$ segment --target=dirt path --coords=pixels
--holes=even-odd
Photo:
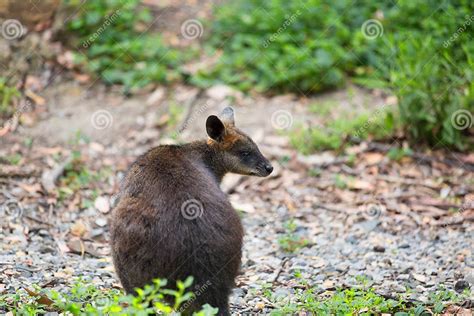
[[[310,121],[315,126],[323,119],[308,111],[308,104],[330,104],[333,115],[361,107],[373,107],[384,100],[354,88],[329,94],[310,100],[289,95],[270,98],[245,96],[228,88],[219,86],[203,91],[187,87],[161,88],[150,94],[126,99],[119,94],[81,87],[73,82],[51,87],[44,96],[48,102],[41,113],[26,114],[31,122],[1,139],[0,156],[9,158],[1,161],[0,198],[4,219],[0,224],[0,292],[9,292],[33,284],[60,289],[70,285],[74,277],[84,277],[100,287],[119,287],[109,256],[107,219],[121,178],[128,165],[137,155],[160,143],[191,140],[204,137],[204,118],[231,103],[236,109],[238,126],[251,135],[276,167],[271,179],[259,179],[229,175],[223,185],[235,207],[241,213],[246,232],[242,270],[231,300],[234,313],[265,312],[293,300],[302,288],[315,287],[322,297],[341,287],[356,287],[365,282],[386,296],[404,295],[408,300],[427,301],[430,292],[441,286],[451,289],[474,285],[474,240],[472,199],[473,174],[463,168],[407,157],[398,162],[389,160],[385,152],[367,149],[367,143],[351,147],[340,157],[328,152],[302,157],[288,143],[288,129]],[[70,157],[80,155],[78,166],[63,173],[47,193],[46,189],[51,172]],[[470,158],[466,155],[456,155],[461,163]]]

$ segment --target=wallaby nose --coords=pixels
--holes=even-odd
[[[266,164],[265,167],[265,169],[268,173],[269,175],[273,170],[273,166],[269,164]]]

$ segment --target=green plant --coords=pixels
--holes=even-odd
[[[275,307],[271,314],[275,316],[284,315],[306,314],[309,313],[313,315],[378,315],[386,313],[401,316],[406,316],[410,315],[423,316],[430,315],[429,310],[433,311],[437,314],[441,313],[449,305],[456,304],[461,302],[470,297],[470,292],[467,288],[463,293],[459,294],[451,290],[440,287],[429,293],[429,297],[426,303],[407,302],[402,295],[388,298],[376,293],[374,289],[370,287],[369,279],[364,275],[357,275],[355,278],[358,284],[355,288],[339,289],[333,292],[326,291],[323,293],[316,287],[308,287],[308,283],[301,276],[300,272],[295,270],[294,277],[299,282],[300,287],[296,289],[296,295],[289,300],[280,301],[274,300],[272,302]],[[407,288],[407,295],[410,295],[410,288]]]
[[[310,111],[321,116],[326,116],[330,114],[332,109],[335,108],[337,108],[337,104],[333,101],[324,101],[326,102],[315,103],[310,105],[309,108]]]
[[[432,55],[433,47],[413,40],[407,40],[404,44],[400,44],[398,57],[396,59],[398,70],[391,72],[390,84],[399,101],[400,118],[406,132],[413,140],[425,140],[434,145],[445,145],[454,146],[461,149],[465,149],[467,145],[467,137],[452,120],[456,112],[464,109],[472,114],[474,109],[474,84],[470,78],[474,78],[474,73],[471,69],[474,63],[463,68],[455,64],[448,54],[435,57],[435,60],[425,63],[420,62],[420,60],[429,60]],[[444,73],[444,76],[433,76],[433,73]],[[417,58],[413,58],[415,51]]]
[[[304,5],[298,1],[266,1],[246,0],[233,2],[224,6],[218,7],[215,14],[216,18],[212,25],[212,36],[209,42],[213,49],[223,49],[223,56],[214,68],[200,72],[192,80],[198,84],[209,84],[218,79],[244,90],[254,88],[260,91],[268,90],[314,92],[342,86],[345,80],[344,70],[354,69],[358,62],[354,55],[345,49],[350,43],[351,39],[350,29],[339,18],[344,11],[344,2],[349,6],[349,1],[340,1],[336,6],[327,1],[315,0],[305,1]]]
[[[349,0],[330,1],[326,0],[292,1],[276,0],[272,1],[240,0],[216,8],[208,49],[212,52],[222,50],[223,54],[215,66],[198,72],[191,80],[196,84],[205,86],[219,80],[244,90],[255,89],[259,91],[290,91],[307,94],[339,87],[351,76],[354,81],[368,86],[387,89],[397,96],[400,115],[399,119],[405,133],[412,140],[464,149],[474,145],[470,139],[469,129],[474,111],[474,42],[472,38],[474,2],[466,0],[435,1],[431,0],[422,2],[405,0],[395,2],[387,0],[377,2],[368,0],[354,2]],[[336,136],[314,131],[312,136],[321,146],[309,146],[309,152],[324,147],[334,148],[341,145]],[[463,109],[470,121],[461,128],[453,125],[453,116]],[[366,22],[372,22],[377,29],[375,35],[363,27]]]
[[[296,251],[301,248],[305,247],[310,243],[307,239],[300,235],[296,234],[297,226],[293,219],[284,224],[285,231],[284,235],[278,238],[278,242],[282,250],[286,252],[292,253]]]
[[[388,137],[394,132],[395,128],[392,120],[388,118],[392,115],[388,112],[380,111],[372,115],[365,113],[352,118],[348,116],[335,119],[329,119],[322,127],[308,128],[300,127],[293,130],[290,134],[290,141],[292,145],[304,154],[308,154],[316,150],[324,150],[328,149],[335,150],[343,149],[347,143],[351,143],[356,140],[375,139],[383,139]]]
[[[69,5],[75,9],[80,8],[80,12],[68,23],[68,28],[76,37],[72,45],[84,52],[75,54],[76,63],[83,66],[90,71],[99,75],[106,83],[123,85],[126,92],[157,82],[168,83],[180,78],[179,67],[188,54],[182,53],[175,49],[166,46],[159,35],[148,33],[146,23],[150,23],[152,19],[150,12],[144,7],[139,5],[141,1],[135,0],[128,1],[122,0],[88,1],[84,2],[76,0],[69,0]]]
[[[410,148],[404,148],[406,147],[401,148],[397,147],[392,147],[387,153],[387,155],[391,160],[400,161],[402,158],[410,156],[414,153],[413,152]]]
[[[448,304],[459,302],[462,297],[466,297],[465,294],[459,295],[449,291],[443,290],[434,291],[430,295],[430,301],[425,304],[419,304],[407,303],[401,296],[398,299],[386,298],[378,294],[371,288],[359,289],[352,288],[343,290],[339,289],[329,297],[323,298],[318,297],[314,288],[300,290],[296,296],[296,302],[292,303],[287,303],[278,307],[270,314],[275,316],[282,315],[297,314],[303,312],[310,312],[316,315],[379,315],[385,313],[401,316],[406,316],[411,315],[420,316],[431,315],[428,311],[431,309],[437,314],[441,313]]]
[[[308,171],[308,175],[312,177],[319,177],[321,175],[322,171],[320,168],[312,168]]]
[[[0,77],[0,115],[9,114],[11,114],[12,110],[11,106],[14,99],[20,97],[20,93],[17,88],[8,84],[6,79],[2,77]]]
[[[168,110],[169,114],[169,119],[167,123],[167,126],[170,128],[176,128],[182,117],[183,111],[183,107],[182,107],[175,103],[171,103]]]
[[[472,79],[474,75],[473,67],[474,45],[471,38],[474,3],[462,0],[456,0],[440,3],[434,0],[425,1],[421,3],[405,0],[397,1],[397,5],[385,10],[383,45],[379,45],[373,48],[373,61],[370,65],[377,76],[382,79],[384,87],[389,89],[397,96],[400,122],[405,133],[412,141],[425,142],[438,147],[448,146],[464,150],[474,144],[469,136],[469,124],[472,124],[472,116],[474,112],[474,84]],[[462,112],[468,122],[463,125],[455,122],[456,116]]]
[[[86,186],[91,182],[99,179],[98,174],[88,169],[83,160],[80,151],[73,151],[73,157],[71,162],[65,167],[64,176],[60,180],[61,184],[70,188],[71,190],[76,191]]]
[[[347,181],[350,180],[338,174],[337,174],[334,179],[335,186],[340,189],[346,189],[348,185]]]
[[[186,292],[194,280],[190,277],[183,282],[178,281],[175,289],[166,288],[167,284],[166,280],[154,280],[153,284],[137,290],[137,296],[125,295],[120,291],[115,289],[99,289],[94,285],[80,279],[75,282],[68,292],[60,292],[53,290],[44,290],[36,288],[32,291],[20,290],[13,294],[0,295],[0,311],[9,311],[16,315],[35,315],[52,311],[73,315],[144,315],[169,314],[180,315],[180,309],[184,303],[193,299],[193,292]],[[218,310],[206,304],[203,309],[194,314],[200,316],[216,315]]]
[[[59,184],[58,189],[59,200],[63,201],[67,198],[82,190],[81,196],[81,208],[87,208],[93,205],[93,201],[99,196],[99,192],[97,188],[96,183],[103,181],[112,174],[111,167],[104,166],[97,171],[93,170],[87,165],[87,161],[81,152],[81,145],[90,143],[90,139],[79,131],[77,131],[74,137],[68,142],[72,148],[72,156],[69,163],[65,167],[63,172],[58,180]],[[60,155],[57,155],[53,158],[59,163],[66,158]]]
[[[272,315],[284,315],[290,313],[295,313],[302,311],[312,312],[318,315],[350,315],[354,314],[361,315],[369,315],[382,313],[404,308],[403,302],[387,299],[374,293],[371,289],[365,290],[349,289],[336,291],[330,298],[323,300],[318,299],[313,288],[300,292],[297,303],[289,304],[273,312]]]
[[[469,298],[471,293],[469,288],[465,289],[463,293],[459,294],[448,290],[441,285],[435,292],[430,293],[429,298],[428,296],[429,301],[428,302],[433,305],[434,313],[440,313],[444,310],[446,306],[446,302],[455,303],[459,303],[464,299]]]
[[[22,155],[15,153],[16,154],[9,155],[5,157],[5,159],[9,164],[14,165],[18,165],[20,162],[22,158]]]

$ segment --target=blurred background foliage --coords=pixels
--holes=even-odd
[[[78,0],[70,0],[65,2],[73,9],[80,6],[80,12],[67,24],[67,28],[75,36],[69,39],[70,45],[81,50],[75,54],[76,62],[91,72],[95,73],[108,84],[119,84],[124,86],[125,92],[129,92],[131,89],[143,87],[152,82],[169,83],[180,78],[179,67],[184,61],[188,59],[189,53],[181,52],[165,45],[159,35],[147,33],[147,23],[151,22],[152,16],[146,8],[139,7],[140,0],[123,1],[119,0],[88,1],[83,4]]]
[[[244,0],[217,8],[216,19],[213,23],[209,44],[224,51],[221,60],[213,69],[198,74],[197,81],[202,82],[220,80],[244,90],[254,87],[259,91],[268,92],[287,91],[309,94],[341,87],[350,80],[368,87],[384,88],[398,97],[401,124],[405,132],[415,141],[426,141],[434,146],[440,142],[462,149],[467,145],[462,131],[456,130],[451,123],[452,114],[459,109],[466,109],[472,112],[474,108],[474,70],[473,66],[474,44],[472,37],[473,20],[463,33],[447,47],[443,45],[474,13],[474,1],[418,1],[400,0],[394,5],[392,1],[361,1],[339,0],[335,1],[313,0],[303,2],[278,0],[264,2]],[[384,33],[369,39],[360,29],[365,21],[376,18],[380,21]],[[264,41],[270,38],[292,14],[296,18],[264,48]]]
[[[146,27],[151,18],[150,12],[137,1],[106,0],[102,1],[88,1],[80,11],[67,25],[73,36],[68,40],[80,50],[75,54],[78,65],[102,78],[106,83],[123,85],[126,91],[145,86],[151,82],[170,83],[180,80],[202,87],[224,83],[246,92],[257,92],[271,94],[291,92],[303,95],[313,95],[320,92],[343,87],[350,81],[368,88],[382,89],[398,98],[398,111],[384,116],[381,126],[391,134],[394,130],[394,121],[410,140],[435,146],[440,144],[466,151],[472,144],[468,129],[456,129],[452,122],[454,112],[465,109],[472,115],[474,108],[474,43],[472,39],[474,19],[474,2],[468,0],[426,1],[399,0],[395,5],[392,1],[350,0],[269,1],[239,0],[216,6],[213,21],[203,21],[205,28],[201,51],[205,52],[200,57],[195,48],[179,49],[166,44],[159,35],[148,33]],[[217,62],[190,75],[182,69],[188,61],[221,54]],[[380,28],[374,36],[367,36],[361,28],[367,20],[375,20]],[[324,138],[337,139],[340,135],[305,135],[311,139]],[[101,32],[90,45],[84,45],[99,28]],[[79,0],[67,0],[70,7],[78,6]],[[101,29],[106,19],[114,21]],[[322,148],[338,147],[333,144]],[[350,125],[357,127],[358,121]],[[320,148],[315,146],[308,151]]]

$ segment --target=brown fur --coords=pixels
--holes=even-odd
[[[225,134],[222,141],[217,141],[210,138],[208,140],[208,145],[225,150],[230,148],[239,140],[244,140],[244,138],[241,132],[236,129],[232,124],[224,124],[225,128]]]
[[[125,178],[121,191],[121,198],[114,211],[111,223],[111,246],[115,268],[122,284],[127,293],[134,293],[134,288],[148,284],[155,278],[167,278],[171,284],[178,280],[184,280],[190,275],[194,277],[194,287],[201,288],[207,283],[206,287],[192,303],[187,312],[198,310],[206,303],[219,308],[219,315],[229,315],[228,298],[240,265],[243,229],[238,215],[219,186],[221,180],[225,173],[230,171],[248,174],[268,175],[271,167],[248,137],[236,129],[227,126],[220,140],[200,141],[179,146],[172,145],[155,147],[134,162]],[[202,206],[202,215],[189,220],[183,216],[182,208],[185,202],[196,199]],[[232,147],[245,146],[244,142],[249,142],[247,147],[252,148],[252,159],[239,159],[232,151]]]

